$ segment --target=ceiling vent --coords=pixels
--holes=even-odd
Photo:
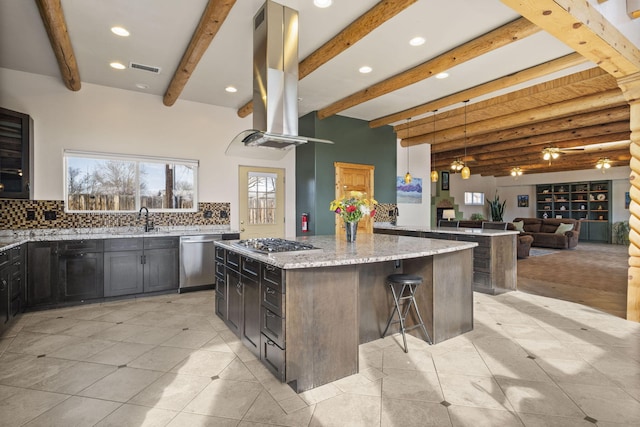
[[[134,69],[138,69],[144,71],[150,72],[156,74],[160,74],[161,68],[159,67],[152,66],[140,64],[138,63],[130,62],[129,67]]]

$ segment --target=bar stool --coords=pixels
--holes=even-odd
[[[393,297],[395,306],[387,322],[382,338],[384,338],[389,328],[392,323],[400,323],[400,329],[402,334],[404,345],[404,350],[407,354],[408,352],[405,332],[416,328],[420,327],[425,335],[428,343],[433,344],[425,327],[424,322],[419,312],[415,297],[415,290],[423,281],[422,277],[416,275],[404,274],[392,274],[387,277],[387,282],[391,290]],[[412,305],[413,305],[419,323],[408,328],[405,327],[405,321]],[[398,313],[399,320],[392,321],[396,312]],[[404,310],[400,307],[404,301],[409,301],[405,305]]]

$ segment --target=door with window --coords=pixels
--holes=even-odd
[[[375,166],[370,165],[334,162],[335,172],[335,199],[343,198],[346,193],[350,191],[359,191],[366,194],[365,198],[374,198],[374,172]],[[358,224],[358,233],[373,233],[373,218],[364,215]],[[345,233],[344,224],[340,216],[336,214],[336,236],[344,236]]]
[[[239,166],[239,207],[240,235],[242,239],[262,237],[284,237],[285,233],[284,220],[284,169],[255,167],[249,166]]]

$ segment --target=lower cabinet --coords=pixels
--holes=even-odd
[[[216,261],[216,271],[224,271],[224,279],[219,278],[216,294],[216,313],[241,340],[246,347],[255,354],[272,373],[281,381],[285,380],[286,359],[284,309],[284,275],[283,270],[225,249],[224,257],[217,252]]]
[[[0,268],[0,332],[4,329],[5,324],[9,321],[10,317],[9,312],[9,278],[10,274],[8,268]]]
[[[98,298],[104,296],[103,265],[103,240],[80,240],[59,242],[58,255],[58,286],[60,294],[60,300],[64,302],[73,301],[81,301]]]
[[[143,292],[144,267],[143,262],[143,238],[118,238],[106,240],[104,247],[104,293],[105,297],[119,296],[139,293]]]
[[[27,306],[36,306],[54,304],[59,302],[58,279],[58,246],[57,242],[29,242],[27,245],[27,263],[29,267],[27,285],[27,297],[26,295]]]
[[[153,238],[160,240],[167,240],[168,245],[172,244],[171,240],[175,240],[175,247],[170,247],[159,249],[146,249],[147,240],[145,237],[145,249],[143,254],[144,262],[144,281],[143,288],[144,292],[151,292],[175,289],[178,289],[179,281],[179,243],[178,239],[173,239]]]

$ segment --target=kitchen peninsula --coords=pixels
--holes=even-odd
[[[217,278],[216,312],[276,377],[301,392],[358,372],[358,345],[380,338],[393,307],[392,299],[385,278],[392,273],[418,274],[425,280],[416,293],[417,303],[434,345],[473,329],[472,252],[477,243],[374,234],[360,234],[354,244],[333,236],[299,237],[297,241],[314,246],[314,250],[265,254],[240,245],[235,241],[216,241],[216,268]],[[425,339],[417,330],[410,332],[419,338]],[[412,326],[414,319],[407,318],[407,324]]]
[[[517,289],[517,241],[518,231],[510,230],[499,230],[475,228],[461,228],[439,227],[435,228],[420,226],[401,226],[385,224],[375,224],[374,233],[410,236],[427,238],[474,242],[479,245],[473,250],[473,290],[479,292],[495,295]]]

